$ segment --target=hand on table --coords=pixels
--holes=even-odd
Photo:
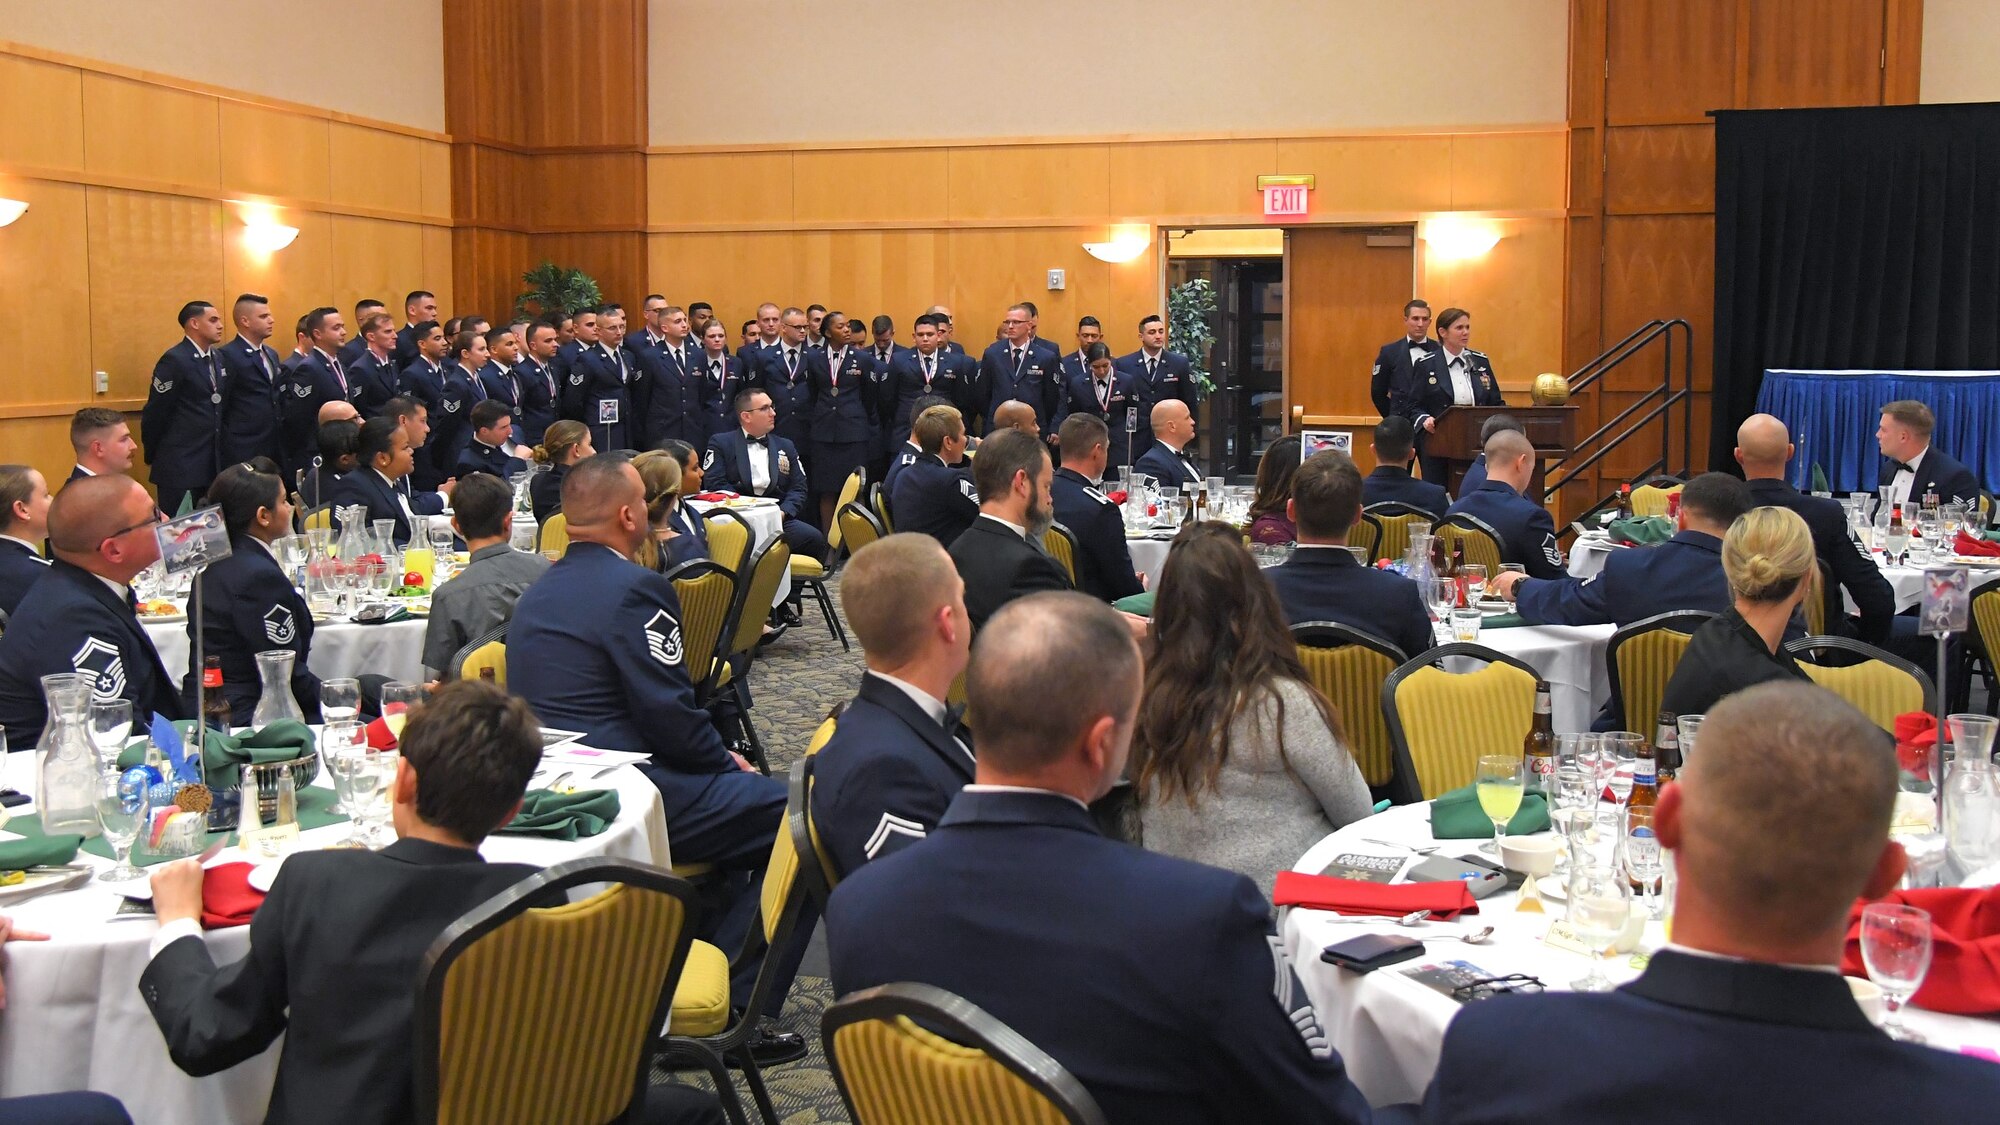
[[[162,925],[183,919],[198,920],[201,914],[202,902],[203,868],[199,860],[187,858],[155,866],[149,876],[156,919]]]
[[[0,943],[15,941],[48,941],[51,935],[41,932],[15,927],[11,919],[4,915],[0,915]],[[4,978],[0,978],[0,1009],[4,1009],[6,1001]],[[0,953],[0,960],[4,960],[4,953]]]
[[[1515,600],[1518,585],[1528,577],[1524,572],[1504,571],[1489,580],[1489,589],[1493,594],[1511,601]]]

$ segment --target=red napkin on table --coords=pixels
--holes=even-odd
[[[1465,912],[1477,912],[1477,904],[1466,885],[1460,880],[1401,884],[1384,884],[1288,871],[1277,874],[1272,901],[1278,906],[1294,905],[1346,914],[1394,917],[1420,910],[1429,910],[1433,919],[1450,920]]]
[[[1966,556],[1987,557],[2000,556],[2000,543],[1977,538],[1969,535],[1961,529],[1954,538],[1953,549],[1955,554]]]
[[[1937,740],[1937,726],[1935,716],[1925,712],[1912,712],[1899,715],[1894,719],[1894,734],[1898,761],[1901,769],[1922,780],[1928,780],[1930,756]]]
[[[366,732],[368,745],[371,749],[380,750],[395,749],[398,745],[398,739],[389,729],[384,719],[378,718],[367,725]]]
[[[205,930],[247,925],[266,896],[248,884],[248,877],[253,868],[249,862],[236,862],[205,868],[203,880],[201,924]]]
[[[725,491],[711,491],[695,494],[691,499],[707,502],[720,502],[732,499],[739,498],[737,493]]]
[[[1904,903],[1929,911],[1933,920],[1933,952],[1929,971],[1912,1002],[1932,1011],[1962,1014],[1982,1014],[2000,1011],[2000,887],[1918,889],[1893,892],[1879,901]],[[1858,900],[1851,910],[1842,968],[1844,974],[1862,977],[1867,975],[1861,952],[1861,912],[1871,900]]]

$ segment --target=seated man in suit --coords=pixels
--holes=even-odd
[[[512,414],[507,403],[496,398],[489,398],[473,406],[470,420],[472,432],[470,441],[458,460],[455,476],[461,477],[478,472],[488,473],[504,481],[525,468],[524,463],[507,450],[514,427]]]
[[[1516,418],[1507,414],[1491,414],[1482,423],[1479,437],[1482,451],[1467,468],[1458,488],[1458,495],[1463,496],[1477,490],[1487,479],[1486,461],[1483,446],[1494,434],[1502,430],[1510,430],[1525,433],[1524,427]],[[1444,481],[1440,480],[1438,484],[1443,485]]]
[[[734,403],[738,426],[711,437],[703,467],[708,488],[735,492],[743,495],[777,497],[784,518],[783,539],[794,553],[825,562],[830,552],[824,534],[800,518],[807,501],[807,474],[794,442],[773,432],[777,415],[769,392],[753,388],[739,392]]]
[[[1271,929],[1269,903],[1244,876],[1139,849],[1101,836],[1085,805],[1105,795],[1124,772],[1141,686],[1140,654],[1117,614],[1099,602],[1071,593],[1042,593],[1013,602],[980,632],[966,682],[979,745],[975,783],[961,791],[929,837],[852,873],[835,889],[826,918],[831,977],[837,995],[901,980],[929,984],[963,996],[1048,1053],[1082,1083],[1111,1121],[1175,1125],[1196,1122],[1365,1122],[1370,1111],[1323,1032]]]
[[[1135,472],[1150,475],[1158,481],[1163,492],[1179,492],[1183,484],[1200,482],[1204,477],[1189,448],[1195,436],[1195,424],[1187,404],[1179,399],[1167,398],[1155,402],[1150,413],[1153,442],[1137,459],[1134,465]]]
[[[1352,460],[1338,451],[1326,450],[1307,458],[1294,475],[1287,512],[1298,529],[1297,547],[1287,562],[1263,571],[1275,588],[1289,625],[1326,620],[1358,628],[1398,647],[1408,659],[1434,646],[1434,632],[1425,597],[1415,581],[1398,574],[1361,565],[1344,545],[1353,526],[1359,521],[1364,482]]]
[[[130,472],[138,447],[124,414],[102,407],[85,407],[73,414],[68,437],[74,453],[74,465],[65,483],[84,477]]]
[[[378,416],[363,423],[360,430],[359,451],[360,467],[340,478],[335,486],[334,503],[341,505],[361,505],[367,509],[366,517],[369,522],[380,519],[392,520],[394,542],[399,548],[408,543],[419,518],[401,486],[415,464],[407,430],[392,417]]]
[[[54,499],[48,513],[49,537],[54,560],[0,635],[0,728],[19,733],[21,747],[45,726],[47,716],[41,676],[74,672],[91,677],[93,701],[130,700],[136,718],[157,713],[172,718],[187,717],[184,702],[132,609],[130,583],[160,556],[152,529],[166,518],[140,484],[120,474],[73,481]]]
[[[1484,447],[1489,477],[1477,490],[1464,494],[1447,511],[1447,517],[1462,514],[1481,520],[1497,534],[1502,561],[1522,564],[1533,578],[1559,578],[1564,576],[1563,559],[1555,538],[1555,525],[1547,509],[1524,495],[1531,480],[1536,454],[1524,433],[1504,429],[1488,439]]]
[[[967,440],[962,416],[955,407],[941,405],[928,408],[914,420],[912,436],[921,451],[914,461],[897,474],[890,501],[900,531],[928,534],[948,548],[978,517],[980,509],[978,494],[968,471],[951,467],[963,460]]]
[[[984,441],[974,463],[975,482],[980,498],[980,515],[950,547],[950,554],[965,585],[965,601],[976,629],[1008,602],[1037,590],[1068,590],[1072,587],[1065,569],[1043,550],[1042,535],[1054,521],[1050,492],[1053,472],[1046,445],[1020,431],[1004,430]]]
[[[1870,555],[1852,539],[1843,509],[1836,500],[1805,495],[1786,482],[1786,467],[1795,450],[1783,421],[1767,414],[1756,414],[1739,427],[1734,455],[1744,474],[1753,503],[1758,506],[1780,506],[1798,512],[1811,530],[1818,558],[1829,568],[1835,583],[1859,609],[1858,622],[1842,612],[1833,622],[1840,630],[1877,646],[1886,642],[1897,610],[1894,591]],[[1824,596],[1829,592],[1817,590],[1813,596]]]
[[[1432,309],[1423,299],[1413,299],[1405,304],[1403,311],[1404,336],[1382,346],[1371,371],[1371,400],[1377,411],[1385,419],[1392,416],[1391,386],[1412,384],[1418,366],[1425,364],[1437,349],[1437,344],[1428,338]]]
[[[1399,416],[1389,415],[1375,427],[1371,447],[1379,464],[1363,481],[1363,506],[1392,502],[1406,505],[1428,514],[1433,522],[1442,518],[1450,503],[1450,497],[1442,484],[1414,478],[1409,471],[1414,455],[1414,432],[1410,421]]]
[[[1108,602],[1141,593],[1146,587],[1135,571],[1127,545],[1122,514],[1101,488],[1107,464],[1110,434],[1104,422],[1093,414],[1074,412],[1064,421],[1059,432],[1063,464],[1055,471],[1051,485],[1055,520],[1071,531],[1076,541],[1076,582],[1078,590]]]
[[[10,617],[17,612],[22,598],[33,585],[49,571],[50,563],[41,556],[41,544],[48,536],[48,517],[52,499],[43,476],[28,465],[0,465],[0,612]]]
[[[1877,438],[1882,455],[1890,461],[1892,473],[1887,475],[1890,502],[1916,506],[1922,504],[1926,496],[1934,494],[1943,502],[1976,503],[1983,489],[1971,469],[1931,444],[1936,419],[1928,405],[1916,400],[1900,400],[1883,406]]]
[[[1987,1061],[1889,1038],[1859,1008],[1840,972],[1856,899],[1876,899],[1894,889],[1906,863],[1902,847],[1888,836],[1899,776],[1889,738],[1847,703],[1814,685],[1786,682],[1750,686],[1708,710],[1699,752],[1660,794],[1654,818],[1659,841],[1674,853],[1678,882],[1671,943],[1654,954],[1641,977],[1611,992],[1506,996],[1464,1005],[1449,1027],[1421,1119],[1441,1125],[1535,1121],[1711,1122],[1983,1120],[2000,1098],[2000,1068]],[[1494,1082],[1494,1076],[1531,1069],[1542,1079],[1531,1083]]]
[[[471,555],[468,564],[435,588],[423,646],[423,662],[433,680],[444,675],[456,653],[477,637],[510,620],[519,596],[552,565],[542,554],[512,550],[513,493],[503,480],[484,473],[474,473],[457,482],[452,525]]]
[[[185,859],[154,868],[150,881],[159,928],[139,987],[177,1065],[196,1077],[220,1072],[262,1052],[288,1031],[267,1115],[270,1120],[413,1120],[416,978],[430,943],[463,914],[535,872],[531,865],[484,862],[478,845],[516,814],[542,749],[537,720],[524,703],[489,685],[457,682],[413,710],[400,738],[401,761],[390,793],[397,841],[381,851],[333,849],[298,853],[287,862],[251,923],[249,956],[218,968],[201,936],[203,874],[199,860]],[[683,1121],[721,1121],[720,1106],[686,1088],[667,1087]]]
[[[916,461],[923,451],[910,431],[910,423],[933,406],[952,406],[952,402],[940,395],[926,394],[918,397],[912,405],[912,414],[904,423],[901,433],[901,443],[894,448],[882,478],[882,496],[893,510],[893,494],[901,473]],[[970,473],[970,465],[961,459],[960,463],[950,466]],[[968,438],[968,448],[972,444]]]
[[[811,799],[813,819],[840,876],[920,840],[935,827],[954,795],[974,778],[971,739],[943,701],[967,662],[972,630],[964,605],[964,587],[945,551],[928,537],[902,532],[871,543],[856,553],[842,575],[842,605],[868,665],[856,696],[840,716],[833,737],[817,756]]]

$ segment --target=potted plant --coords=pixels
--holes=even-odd
[[[1197,277],[1172,287],[1168,295],[1168,317],[1169,347],[1188,355],[1193,382],[1203,395],[1212,394],[1216,388],[1209,371],[1210,349],[1214,340],[1213,322],[1217,314],[1217,302],[1213,286],[1208,279]]]
[[[521,275],[527,288],[516,298],[515,311],[518,316],[546,315],[553,312],[569,313],[603,303],[598,283],[580,269],[561,267],[550,261],[545,261]]]

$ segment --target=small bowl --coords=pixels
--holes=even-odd
[[[1884,997],[1883,990],[1871,980],[1850,976],[1844,978],[1857,1004],[1870,1021],[1879,1024],[1883,1016],[1884,1008]]]
[[[1521,872],[1530,877],[1537,878],[1552,874],[1561,850],[1558,842],[1553,836],[1537,835],[1531,836],[1502,838],[1500,846],[1502,862],[1507,869]]]

